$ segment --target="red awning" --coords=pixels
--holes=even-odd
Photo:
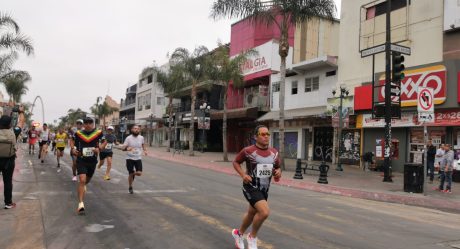
[[[244,76],[244,81],[247,81],[262,77],[267,76],[272,74],[272,73],[271,69],[267,69],[262,71],[261,71],[248,75]]]

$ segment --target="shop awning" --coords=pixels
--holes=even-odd
[[[324,114],[327,110],[327,106],[318,106],[320,107],[315,107],[301,108],[295,109],[285,110],[285,119],[299,119],[312,117]],[[271,111],[260,117],[257,121],[262,122],[262,121],[266,121],[279,120],[279,111]]]
[[[227,119],[245,118],[252,119],[256,119],[258,116],[258,107],[253,107],[249,108],[243,108],[233,109],[227,110]],[[223,119],[223,111],[217,111],[211,113],[211,119]]]

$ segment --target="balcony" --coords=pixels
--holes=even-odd
[[[134,101],[125,101],[127,102],[122,102],[122,104],[120,106],[120,111],[122,111],[135,108],[136,104],[136,102]]]

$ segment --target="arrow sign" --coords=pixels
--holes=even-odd
[[[425,113],[434,113],[434,93],[433,88],[423,87],[419,87],[418,90],[417,100],[418,104],[418,112]]]
[[[401,91],[400,88],[392,88],[391,91],[392,95],[395,96],[400,96]]]

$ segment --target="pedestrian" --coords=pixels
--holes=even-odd
[[[440,168],[440,164],[445,153],[444,150],[444,144],[441,144],[439,148],[437,149],[435,157],[435,168],[437,168],[439,172],[440,170],[439,171]]]
[[[446,193],[451,193],[453,166],[454,157],[454,153],[451,149],[449,144],[444,144],[444,149],[445,153],[442,160],[440,169],[441,175],[441,179],[440,184],[438,190],[443,192]],[[444,190],[444,184],[446,181],[446,187]]]
[[[83,121],[84,126],[84,130],[77,131],[74,137],[74,146],[71,153],[76,157],[76,164],[77,172],[79,179],[79,183],[77,184],[78,200],[79,201],[77,209],[77,214],[82,214],[85,212],[84,199],[87,184],[89,183],[95,171],[97,162],[97,157],[99,153],[99,143],[102,137],[102,131],[94,128],[94,122],[92,118],[86,117]]]
[[[12,118],[6,115],[2,115],[0,119],[0,171],[2,175],[4,188],[4,199],[5,209],[10,209],[16,207],[16,204],[12,201],[13,179],[13,174],[15,166],[16,150],[16,137],[14,132],[11,126],[11,122]]]
[[[37,141],[39,136],[39,132],[37,131],[35,126],[32,125],[32,126],[28,132],[29,151],[29,154],[35,154],[35,145]]]
[[[113,150],[113,146],[119,144],[117,141],[116,136],[113,134],[114,128],[113,126],[109,126],[107,129],[107,134],[102,138],[102,142],[106,141],[107,142],[104,148],[101,144],[101,147],[100,160],[98,165],[98,169],[100,169],[104,163],[105,159],[107,159],[107,166],[105,174],[103,179],[107,181],[110,180],[110,173],[112,165]]]
[[[432,140],[428,140],[427,149],[427,174],[429,174],[430,180],[429,182],[432,184],[433,183],[434,175],[434,165],[436,153],[436,147],[432,144]]]
[[[243,193],[249,204],[248,210],[243,219],[239,229],[233,229],[232,234],[237,248],[241,249],[245,249],[243,235],[252,223],[252,231],[247,235],[248,249],[257,249],[257,234],[263,223],[268,217],[270,211],[267,200],[272,174],[275,178],[275,181],[279,180],[281,176],[280,161],[278,151],[274,148],[269,147],[270,134],[266,126],[260,125],[255,128],[254,133],[255,144],[244,148],[236,157],[233,162],[233,166],[235,170],[241,177],[243,181]],[[246,172],[242,170],[241,163],[246,162]]]
[[[126,164],[127,170],[129,174],[128,180],[129,188],[128,190],[130,194],[134,193],[132,185],[135,178],[135,176],[141,176],[143,171],[142,166],[142,153],[147,157],[147,152],[144,141],[144,137],[140,133],[140,128],[138,125],[134,125],[131,129],[131,134],[125,140],[122,147],[122,151],[128,151],[126,159]]]

